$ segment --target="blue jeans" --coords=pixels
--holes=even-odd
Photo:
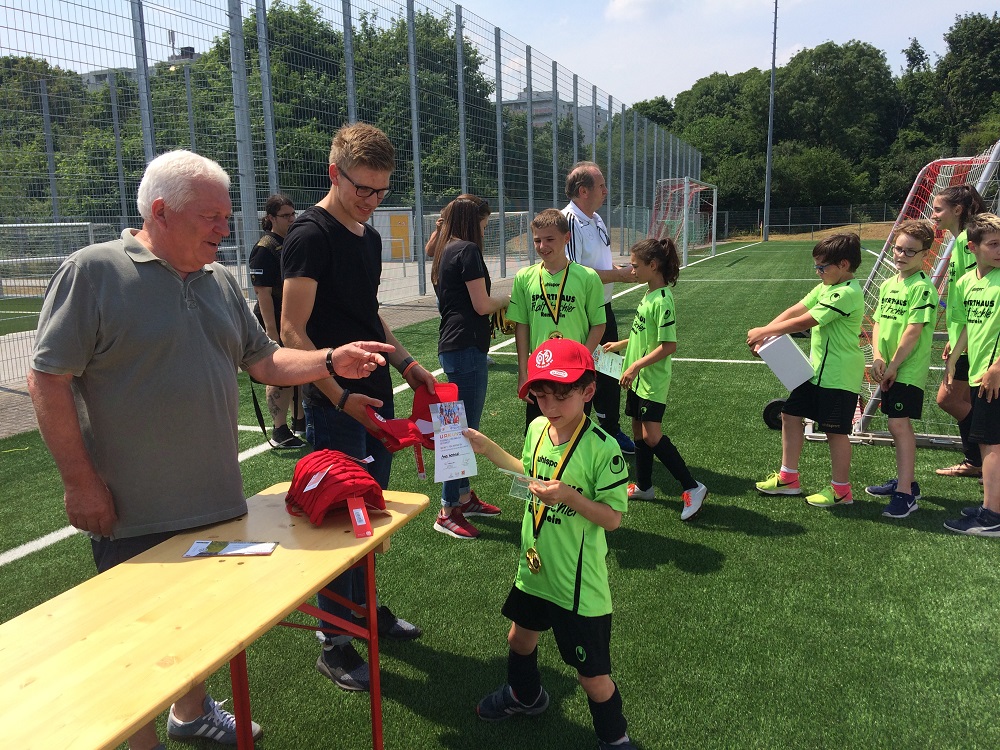
[[[487,354],[474,347],[440,353],[439,361],[449,381],[458,385],[459,397],[464,403],[469,427],[475,429],[479,428],[486,397],[488,376]],[[442,507],[449,508],[460,505],[460,496],[469,492],[471,488],[469,478],[463,478],[442,483]]]
[[[370,455],[374,460],[365,466],[382,489],[387,489],[391,469],[392,455],[379,440],[369,434],[361,424],[345,413],[330,406],[316,406],[305,404],[304,409],[306,424],[306,438],[316,450],[327,449],[340,451],[355,458],[362,459]],[[354,568],[342,574],[326,587],[352,602],[363,603],[365,591],[365,575],[362,568]],[[350,610],[319,593],[317,603],[320,610],[349,621],[352,615]],[[394,419],[394,409],[391,397],[377,411],[387,419]],[[327,636],[327,642],[332,645],[342,645],[351,641],[351,636]],[[328,627],[327,623],[319,622],[320,627]]]

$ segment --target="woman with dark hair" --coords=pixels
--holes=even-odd
[[[449,381],[458,384],[460,399],[464,401],[469,427],[478,429],[485,402],[488,375],[487,352],[491,336],[490,315],[507,306],[510,297],[498,298],[490,297],[491,279],[483,257],[483,232],[490,214],[488,202],[467,193],[450,202],[442,212],[442,222],[435,239],[431,279],[437,296],[441,320],[439,328],[439,361]],[[472,490],[468,479],[445,482],[442,489],[442,508],[434,524],[435,530],[459,539],[474,539],[480,532],[466,520],[466,516],[495,516],[500,514],[500,508],[481,501]]]
[[[282,282],[280,264],[280,255],[284,239],[296,215],[292,201],[284,195],[276,194],[269,197],[265,204],[265,214],[261,221],[264,234],[252,249],[249,260],[249,272],[257,300],[254,309],[255,314],[270,339],[280,344],[280,324],[282,293]],[[295,389],[267,385],[266,390],[267,407],[273,421],[272,441],[278,448],[297,448],[305,445],[287,425],[287,414]],[[296,403],[296,415],[292,422],[296,432],[304,432],[304,417],[301,412],[301,405]]]

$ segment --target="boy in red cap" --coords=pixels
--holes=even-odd
[[[553,339],[543,342],[528,359],[528,375],[517,394],[523,399],[529,392],[535,397],[543,415],[530,423],[520,460],[480,433],[471,429],[464,431],[476,453],[482,454],[500,468],[531,477],[522,528],[521,551],[516,578],[501,612],[510,619],[507,683],[481,700],[476,713],[485,721],[498,721],[514,715],[537,715],[546,709],[549,702],[537,664],[537,645],[541,631],[552,629],[563,660],[578,671],[578,679],[587,694],[599,748],[636,748],[628,738],[620,693],[610,674],[611,598],[606,564],[607,546],[605,532],[616,529],[627,506],[628,470],[617,442],[584,414],[585,404],[594,397],[596,377],[592,355],[585,345],[570,339]]]

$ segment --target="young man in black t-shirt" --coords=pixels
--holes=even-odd
[[[301,213],[286,238],[282,253],[283,299],[281,334],[285,346],[308,350],[328,347],[330,341],[369,340],[390,343],[396,350],[386,357],[414,389],[423,384],[433,391],[434,377],[411,357],[379,315],[377,294],[381,271],[381,237],[367,222],[387,193],[394,164],[394,148],[385,133],[370,125],[359,123],[342,127],[333,138],[329,162],[330,191],[320,202]],[[388,486],[392,455],[365,428],[372,425],[364,409],[370,404],[384,417],[393,418],[392,387],[388,371],[384,367],[365,380],[329,379],[304,387],[307,440],[317,449],[336,449],[358,459],[373,457],[367,468],[383,489]],[[321,636],[324,646],[316,668],[344,690],[368,690],[368,668],[347,636]],[[385,606],[377,607],[379,633],[397,639],[417,638],[422,631],[396,616]],[[354,602],[363,601],[365,577],[360,569],[342,574],[329,588]],[[323,596],[318,596],[320,610],[347,619],[351,611]]]

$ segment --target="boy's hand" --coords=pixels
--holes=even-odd
[[[880,358],[875,358],[870,368],[870,372],[872,380],[877,383],[881,383],[886,370],[886,363]]]
[[[606,343],[602,345],[603,351],[608,352],[618,352],[625,348],[628,343],[628,339],[619,341],[611,342]]]
[[[995,363],[987,370],[982,379],[979,391],[979,395],[986,398],[987,403],[990,403],[1000,395],[1000,371]]]
[[[519,372],[518,378],[517,389],[518,394],[521,388],[527,379],[527,374]],[[532,403],[530,392],[528,392],[522,400],[523,402],[528,403]]]
[[[640,369],[635,361],[624,371],[620,379],[620,384],[622,388],[629,389],[637,377]]]
[[[883,393],[889,389],[896,381],[898,374],[898,365],[890,364],[885,367],[881,382],[881,385]]]
[[[529,484],[529,490],[547,506],[554,506],[560,503],[572,508],[575,501],[581,496],[577,490],[559,480],[549,480],[533,479]]]
[[[754,355],[759,357],[758,350],[760,345],[768,335],[765,327],[757,327],[749,330],[747,336],[747,343]]]
[[[480,454],[485,454],[489,446],[493,441],[488,438],[484,435],[473,428],[468,428],[462,431],[463,436],[467,438],[475,453]]]

